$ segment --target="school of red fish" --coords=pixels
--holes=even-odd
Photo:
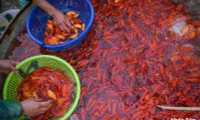
[[[69,40],[71,40],[75,38],[79,35],[79,30],[84,31],[85,29],[85,23],[83,23],[79,18],[78,20],[79,14],[74,11],[71,10],[66,13],[66,17],[69,19],[71,24],[72,24],[74,33],[72,34],[69,32],[62,32],[58,26],[56,26],[53,19],[49,19],[47,22],[46,29],[44,33],[45,36],[44,41],[45,44],[50,44],[54,45],[61,44],[66,41]]]
[[[81,80],[81,96],[78,107],[73,114],[73,118],[80,120],[132,120],[155,119],[155,120],[175,118],[192,118],[196,119],[200,118],[200,111],[176,111],[160,109],[157,105],[176,107],[200,107],[200,59],[197,53],[199,45],[193,43],[200,38],[200,21],[194,20],[185,7],[181,4],[175,5],[165,0],[91,0],[95,10],[95,19],[92,27],[86,38],[79,45],[72,49],[61,52],[50,52],[39,47],[36,43],[32,42],[26,32],[21,33],[19,37],[22,39],[14,49],[9,58],[16,60],[21,60],[37,54],[47,54],[59,56],[64,59],[72,65],[78,73]]]

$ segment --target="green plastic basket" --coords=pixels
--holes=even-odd
[[[16,66],[17,70],[28,72],[26,73],[29,74],[38,68],[32,67],[31,69],[30,66],[34,63],[32,62],[36,62],[39,68],[40,67],[47,66],[63,72],[68,76],[69,76],[71,81],[75,84],[74,91],[74,97],[73,102],[67,110],[65,115],[59,118],[56,119],[61,120],[66,120],[73,112],[78,104],[78,102],[80,98],[80,91],[81,87],[78,75],[77,74],[70,64],[69,64],[65,61],[57,57],[48,55],[38,55],[40,56],[35,56],[27,59],[23,61]],[[3,92],[3,99],[10,100],[16,100],[17,93],[18,89],[18,87],[24,78],[22,76],[24,75],[17,73],[19,74],[14,74],[12,71],[7,78],[4,85]]]

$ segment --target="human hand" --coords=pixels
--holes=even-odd
[[[62,31],[66,31],[70,33],[70,30],[74,29],[73,28],[68,18],[60,11],[49,3],[48,1],[44,0],[33,0],[33,2],[48,13],[48,14],[54,18],[55,22],[56,25],[59,26]]]
[[[70,33],[70,30],[74,29],[73,28],[69,20],[61,11],[57,10],[56,9],[52,15],[53,19],[54,17],[55,23],[58,27],[59,26],[62,31],[66,31]]]
[[[12,71],[15,73],[17,73],[17,71],[15,67],[18,63],[18,62],[11,60],[0,60],[0,72],[5,73],[3,74],[8,74]]]
[[[37,115],[42,114],[48,110],[51,106],[51,104],[52,106],[51,101],[49,101],[41,102],[41,99],[36,99],[30,98],[32,99],[28,99],[21,102],[22,106],[24,110],[24,115],[29,116],[33,116]]]

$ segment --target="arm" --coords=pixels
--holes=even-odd
[[[66,31],[70,32],[70,29],[72,29],[72,27],[70,23],[69,19],[67,19],[67,18],[64,14],[49,3],[45,0],[33,0],[34,3],[45,11],[51,16],[54,18],[55,22],[55,24],[59,26],[62,31]]]
[[[50,4],[45,0],[33,0],[34,4],[35,4],[44,10],[51,16],[55,16],[55,12],[59,11],[55,8],[55,7]]]
[[[3,74],[8,74],[12,71],[16,73],[17,71],[15,67],[18,63],[18,62],[10,60],[0,60],[0,72],[5,73]]]
[[[14,101],[13,99],[13,101],[9,100],[0,100],[0,118],[1,120],[5,120],[9,119],[12,120],[10,119],[16,120],[23,114],[23,110],[22,106],[18,101]]]
[[[21,103],[15,100],[0,100],[0,120],[16,120],[22,116],[23,114],[27,116],[33,116],[37,115],[42,114],[48,110],[51,106],[51,102],[50,101],[42,102],[40,101],[42,100],[36,99],[28,99],[21,102]]]
[[[14,120],[20,117],[23,113],[23,109],[21,104],[20,103],[20,102],[13,100],[14,101],[10,100],[0,100],[0,119],[3,120],[11,119]],[[17,65],[17,62],[9,60],[0,60],[0,72],[7,74],[11,73],[9,72],[11,71],[16,72],[17,70],[15,69],[15,65]]]

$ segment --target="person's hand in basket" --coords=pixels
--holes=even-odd
[[[41,114],[47,111],[51,106],[51,101],[42,101],[39,99],[29,98],[31,99],[27,99],[21,102],[20,102],[16,100],[0,100],[0,113],[4,113],[2,114],[0,114],[0,120],[3,119],[17,119],[21,117],[21,115],[32,116]],[[10,60],[0,60],[0,72],[7,74],[8,74],[12,71],[16,73],[17,71],[15,67],[18,63],[18,62]]]
[[[0,72],[5,73],[3,74],[8,74],[12,71],[16,73],[17,73],[17,71],[15,67],[18,63],[18,62],[11,60],[0,60]]]
[[[0,100],[0,120],[15,120],[19,119],[22,115],[31,116],[33,116],[41,114],[47,111],[51,106],[51,101],[42,101],[38,99],[30,98],[31,99],[27,99],[21,102],[20,102],[16,100]]]
[[[44,102],[39,99],[35,99],[31,98],[32,99],[28,99],[21,102],[23,109],[24,113],[23,114],[27,116],[33,116],[37,115],[42,114],[48,110],[51,106],[51,104],[52,106],[51,101],[44,101]]]
[[[69,20],[61,11],[57,9],[46,1],[47,0],[33,0],[34,3],[38,6],[44,10],[51,16],[54,18],[55,24],[59,26],[62,31],[65,31],[70,32],[71,29],[72,31],[72,26]]]

